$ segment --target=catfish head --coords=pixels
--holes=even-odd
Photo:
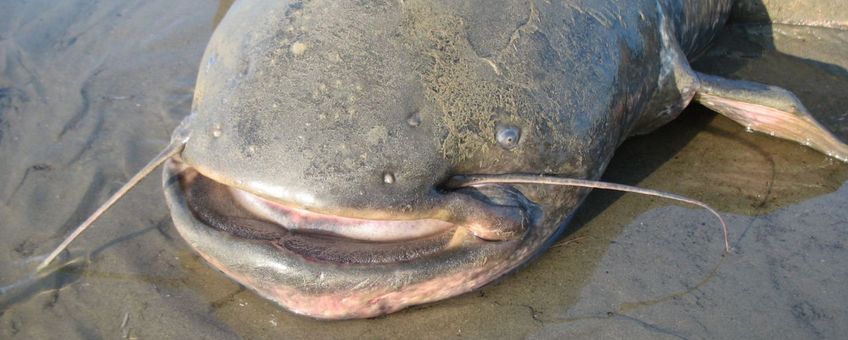
[[[459,176],[475,174],[556,174],[574,178],[597,178],[635,118],[625,116],[627,103],[616,84],[622,75],[623,44],[598,44],[608,38],[594,20],[570,27],[542,27],[537,8],[492,8],[481,3],[427,2],[380,3],[251,1],[236,3],[215,31],[201,64],[191,118],[183,126],[190,133],[183,152],[167,164],[164,177],[169,206],[180,234],[211,264],[247,287],[295,312],[319,318],[369,317],[471,291],[509,272],[546,247],[583,200],[588,190],[500,184],[457,187],[450,183]],[[561,41],[564,36],[592,37],[586,40]],[[573,47],[566,52],[553,48],[566,42]]]

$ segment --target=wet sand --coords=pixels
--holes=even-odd
[[[743,128],[700,107],[692,107],[683,117],[655,133],[631,140],[621,148],[606,175],[607,180],[684,194],[710,203],[728,219],[735,253],[722,258],[720,229],[709,213],[642,196],[597,192],[590,196],[568,235],[529,266],[477,292],[370,320],[324,322],[293,315],[234,283],[194,254],[173,229],[157,176],[146,180],[71,247],[62,267],[42,277],[29,276],[37,261],[167,143],[172,128],[189,112],[197,66],[212,29],[217,7],[201,1],[69,1],[36,1],[0,5],[0,173],[0,338],[319,338],[476,337],[779,338],[839,337],[848,331],[848,249],[848,167],[799,145],[745,132]],[[731,77],[768,82],[794,90],[822,122],[848,140],[848,33],[777,26],[734,29],[695,67]]]

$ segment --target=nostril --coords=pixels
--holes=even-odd
[[[396,179],[394,173],[390,172],[385,172],[383,175],[383,182],[386,184],[391,184],[395,183]]]

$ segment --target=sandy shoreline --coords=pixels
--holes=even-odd
[[[848,167],[802,147],[754,134],[698,108],[660,132],[628,142],[619,152],[606,177],[610,180],[684,194],[714,204],[728,219],[737,253],[719,262],[721,235],[708,213],[630,195],[594,193],[575,223],[576,231],[528,267],[478,292],[372,320],[322,322],[295,316],[249,292],[206,265],[175,233],[165,204],[158,175],[147,179],[70,248],[71,266],[47,278],[26,279],[34,260],[45,253],[168,143],[171,131],[190,110],[197,66],[211,32],[218,7],[202,1],[90,1],[0,3],[0,174],[0,287],[13,287],[0,293],[0,338],[171,338],[358,337],[373,338],[420,337],[612,337],[783,338],[838,337],[848,332],[848,287],[848,227]],[[744,51],[729,59],[719,53],[701,67],[802,88],[798,95],[843,138],[848,137],[848,65],[834,65],[848,50],[817,56],[832,63],[818,64],[798,59],[811,45],[790,38],[810,34],[780,27],[778,45],[783,52]],[[846,39],[845,32],[831,39]]]

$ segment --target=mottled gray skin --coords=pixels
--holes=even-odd
[[[238,1],[219,25],[202,61],[189,128],[191,135],[180,160],[169,163],[165,172],[166,193],[179,233],[212,264],[247,286],[297,313],[323,318],[369,317],[473,290],[525,263],[554,240],[589,191],[518,186],[522,197],[484,191],[481,194],[443,190],[443,183],[454,174],[552,173],[573,178],[598,179],[621,141],[637,133],[645,133],[675,118],[693,97],[698,82],[686,60],[703,49],[726,21],[731,0],[480,1]],[[462,219],[444,201],[515,207],[527,217],[522,234],[489,243],[469,234],[434,254],[421,255],[401,262],[354,264],[315,260],[280,245],[299,237],[253,224],[233,226],[250,218],[230,209],[216,191],[192,191],[197,172],[221,185],[233,186],[279,202],[326,214],[373,219]],[[495,140],[500,128],[513,127],[522,132],[515,148],[505,148]],[[367,257],[339,240],[337,247],[305,250],[305,253],[340,252],[344,257]],[[298,239],[302,246],[318,248],[317,241]],[[196,217],[200,209],[216,216]]]

